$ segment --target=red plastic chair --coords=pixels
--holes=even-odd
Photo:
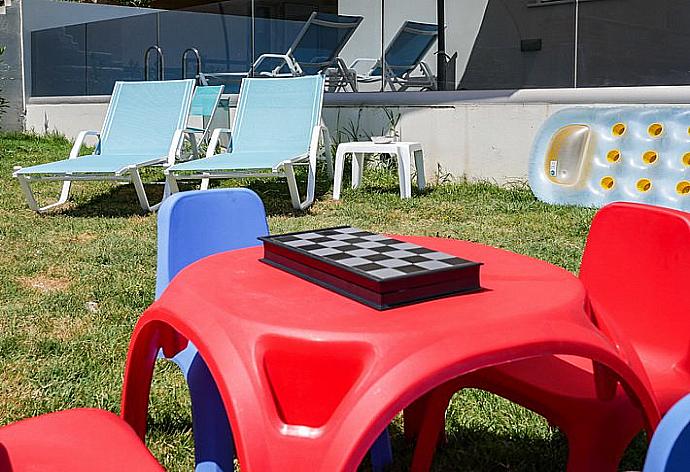
[[[75,409],[48,414],[20,421],[0,428],[0,471],[74,472],[83,471],[115,472],[130,471],[164,471],[129,425],[116,415],[102,410],[92,409]]]
[[[686,284],[690,263],[690,214],[668,209],[632,203],[614,203],[601,209],[593,220],[582,262],[580,277],[588,291],[593,322],[619,346],[622,355],[639,372],[646,372],[659,410],[663,413],[690,390],[688,355],[690,351],[690,292]],[[559,356],[528,359],[480,371],[450,382],[430,392],[406,410],[405,422],[406,434],[418,437],[412,470],[428,470],[444,423],[444,414],[451,396],[461,388],[478,387],[510,399],[544,416],[564,432],[569,442],[568,471],[615,471],[625,449],[633,437],[645,426],[636,405],[632,404],[623,390],[605,370],[585,359]]]

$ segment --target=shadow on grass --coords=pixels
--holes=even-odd
[[[103,217],[110,218],[127,217],[146,214],[140,206],[133,184],[118,184],[111,187],[107,190],[98,193],[92,196],[88,200],[82,201],[78,201],[76,205],[59,213],[60,214],[71,217]],[[155,204],[161,200],[163,193],[163,183],[148,183],[144,185],[150,204]]]
[[[567,456],[567,443],[563,436],[556,436],[551,440],[535,438],[515,438],[480,430],[463,427],[447,433],[446,440],[437,446],[431,471],[470,471],[474,472],[493,471],[512,471],[516,472],[539,471],[565,471]],[[385,470],[392,472],[409,472],[414,450],[414,442],[405,438],[401,430],[391,430],[394,463]],[[368,457],[358,470],[363,471],[370,470]]]
[[[56,213],[67,216],[76,217],[127,217],[146,214],[139,205],[135,189],[132,184],[114,185],[107,190],[94,195],[86,201],[79,201],[77,205]],[[263,201],[268,216],[297,216],[305,214],[305,211],[293,209],[287,183],[285,178],[268,178],[237,179],[217,180],[211,182],[211,188],[225,188],[242,187],[247,188],[257,193]],[[164,187],[162,180],[143,184],[151,204],[159,203],[162,199]],[[318,174],[315,192],[315,201],[331,192],[331,182],[324,170]],[[299,189],[303,199],[306,186],[306,173],[300,171],[297,175]],[[185,183],[180,185],[180,191],[195,190],[199,188],[197,183]]]
[[[500,471],[523,472],[558,472],[566,470],[568,450],[567,439],[561,432],[551,439],[529,438],[515,438],[486,431],[463,427],[447,433],[446,440],[437,446],[431,471],[456,471],[489,472]],[[394,463],[385,470],[389,472],[402,472],[410,470],[414,446],[414,442],[405,438],[401,430],[391,430],[392,444],[394,455]],[[640,433],[629,446],[619,466],[619,470],[641,470],[644,460],[646,448],[645,433]],[[362,471],[370,470],[368,456],[358,470]]]

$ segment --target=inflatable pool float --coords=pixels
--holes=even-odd
[[[533,145],[529,166],[529,183],[537,198],[547,203],[599,207],[614,201],[638,202],[690,211],[690,108],[663,106],[630,106],[611,108],[581,107],[564,109],[549,117],[540,129]]]

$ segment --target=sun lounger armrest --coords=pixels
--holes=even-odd
[[[369,70],[370,71],[373,69],[380,59],[381,58],[357,58],[350,64],[349,69],[357,70],[357,66],[361,63],[371,63],[371,67],[370,65]]]
[[[177,158],[181,150],[184,141],[185,133],[185,129],[177,129],[174,134],[171,143],[168,153],[167,160],[167,165],[170,166],[174,165]]]
[[[69,159],[73,159],[79,157],[80,150],[83,145],[84,141],[87,136],[98,136],[98,143],[95,152],[96,154],[100,153],[100,131],[89,130],[85,130],[80,132],[77,137],[74,143],[69,155]]]
[[[210,157],[214,155],[220,138],[221,134],[227,134],[231,139],[232,130],[227,128],[217,128],[214,129],[210,139],[209,144],[207,148],[206,157]],[[229,149],[231,145],[231,141],[230,140],[228,147]]]
[[[283,65],[287,65],[291,72],[295,76],[299,76],[303,75],[303,72],[299,65],[290,55],[284,54],[262,54],[254,63],[252,66],[252,72],[254,72],[264,60],[269,59],[279,59],[283,61],[283,62],[272,70],[272,74],[278,74]]]

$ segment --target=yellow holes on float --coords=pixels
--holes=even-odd
[[[616,137],[620,137],[624,135],[626,128],[625,124],[621,123],[617,123],[612,126],[612,135]],[[689,134],[690,132],[690,127],[689,129]]]
[[[636,186],[637,190],[642,193],[645,193],[652,189],[652,182],[648,179],[644,178],[637,180]]]
[[[683,155],[681,159],[684,166],[689,167],[690,167],[690,152],[688,152]]]
[[[676,190],[679,195],[686,196],[690,195],[690,182],[686,181],[682,181],[677,184],[676,189]]]
[[[611,163],[618,163],[621,158],[621,154],[620,150],[616,149],[615,149],[608,152],[606,158],[607,156],[607,160]]]
[[[658,153],[655,151],[650,150],[650,151],[645,152],[642,157],[643,162],[647,165],[651,165],[657,162],[658,158],[659,158]]]
[[[608,191],[613,189],[615,186],[615,181],[613,177],[610,176],[606,176],[601,179],[600,184],[603,189]]]
[[[663,125],[659,123],[652,123],[648,128],[648,133],[652,138],[656,138],[660,137],[663,133]]]

